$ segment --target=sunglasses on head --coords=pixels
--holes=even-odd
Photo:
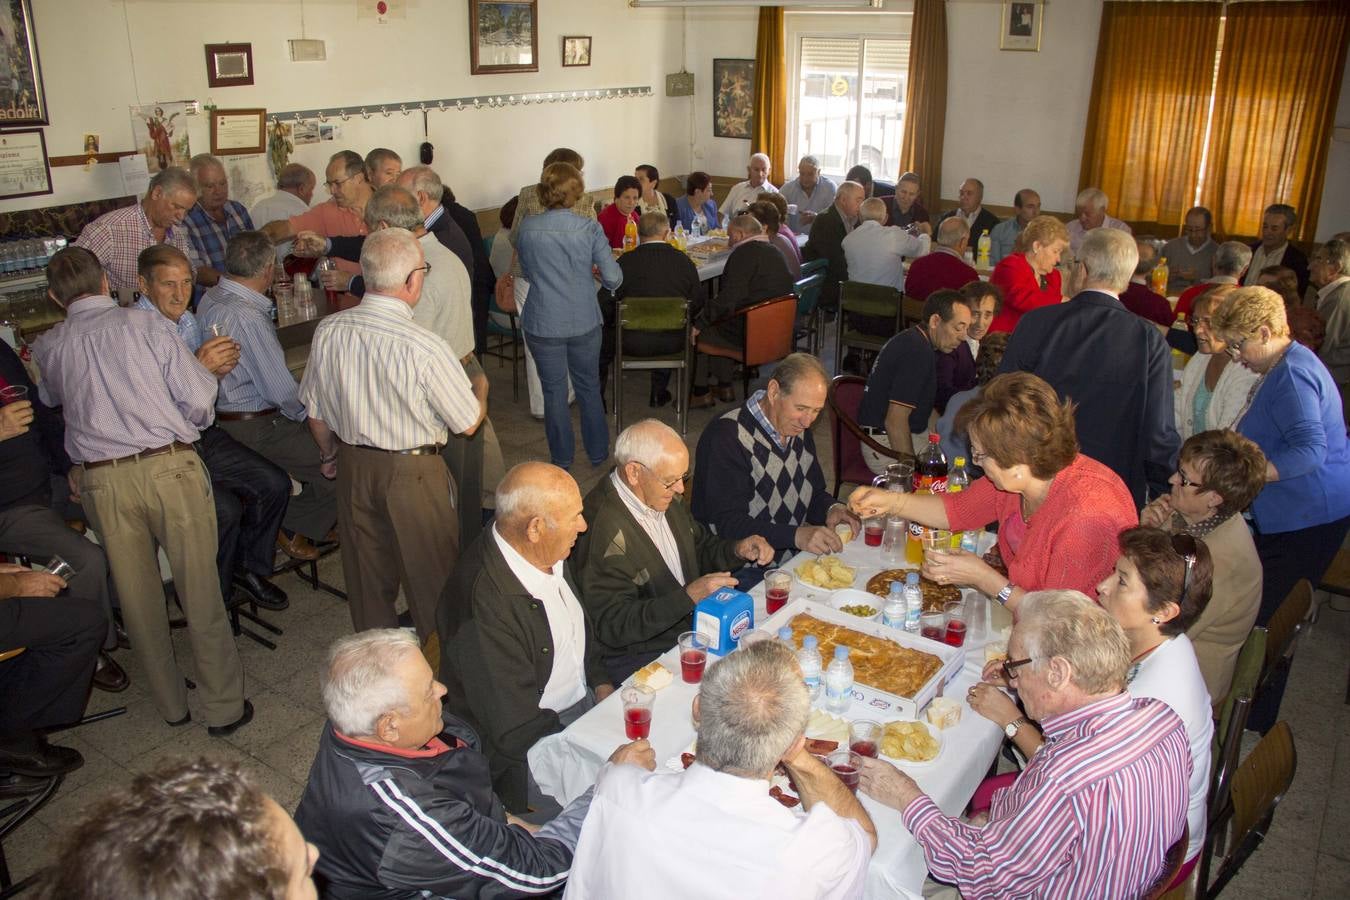
[[[1194,537],[1188,534],[1173,534],[1171,538],[1171,545],[1174,552],[1183,559],[1185,566],[1183,585],[1178,605],[1183,607],[1187,598],[1192,571],[1198,558],[1198,550],[1197,543]]]

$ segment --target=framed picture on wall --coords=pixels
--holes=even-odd
[[[567,67],[591,66],[591,48],[592,38],[588,36],[563,36],[563,55],[562,66]]]
[[[537,0],[469,0],[471,65],[471,75],[512,72],[538,72],[538,23]]]
[[[48,194],[53,193],[49,161],[46,150],[44,132],[40,129],[34,128],[0,134],[0,199],[7,199]]]
[[[713,72],[714,136],[749,140],[752,136],[755,106],[754,59],[713,59]]]
[[[216,109],[211,112],[210,129],[211,153],[217,155],[258,154],[266,150],[266,109]]]
[[[1002,14],[1000,38],[1000,50],[1030,51],[1037,52],[1040,48],[1044,3],[1040,0],[1005,0],[1002,4]]]
[[[0,0],[0,125],[5,127],[49,124],[31,12],[30,0]]]
[[[241,86],[254,84],[253,58],[251,43],[240,44],[204,44],[209,87]]]

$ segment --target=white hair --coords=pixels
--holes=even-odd
[[[620,467],[630,462],[637,462],[651,469],[668,460],[673,456],[670,450],[672,443],[683,445],[681,438],[675,430],[663,422],[650,418],[636,423],[623,430],[616,440],[614,455]]]
[[[365,239],[362,249],[360,263],[368,291],[379,293],[398,290],[408,278],[409,274],[421,264],[420,247],[411,232],[402,228],[387,228],[371,234]]]
[[[419,165],[403,170],[400,179],[405,179],[409,189],[414,193],[420,192],[425,194],[432,203],[441,203],[444,192],[444,184],[437,174],[430,166]]]
[[[1071,668],[1071,681],[1086,693],[1095,694],[1122,690],[1131,657],[1128,640],[1120,626],[1108,612],[1080,592],[1073,590],[1044,590],[1026,593],[1020,602],[1015,629],[1034,668],[1042,671],[1052,659],[1058,657],[1067,661]]]
[[[1080,191],[1076,197],[1075,203],[1076,207],[1085,207],[1097,211],[1106,210],[1109,200],[1106,194],[1100,188],[1090,187]]]
[[[204,170],[211,168],[219,168],[222,172],[225,171],[222,161],[217,157],[208,153],[202,153],[194,156],[189,160],[188,167],[194,179],[200,179]]]
[[[1126,289],[1139,261],[1139,255],[1135,240],[1131,234],[1116,229],[1098,228],[1088,233],[1080,248],[1077,259],[1085,266],[1087,285],[1103,287],[1117,293]]]
[[[757,159],[761,159],[770,167],[772,166],[772,162],[770,158],[767,154],[760,152],[751,155],[749,160],[752,164]]]
[[[882,198],[875,197],[866,199],[860,206],[860,218],[865,221],[873,221],[884,224],[888,215],[886,203]]]
[[[714,770],[744,777],[766,777],[795,740],[804,732],[810,713],[810,700],[793,653],[778,641],[763,641],[743,647],[708,669],[700,686],[697,735],[700,761]]]
[[[403,628],[367,630],[341,638],[330,648],[321,681],[321,693],[328,718],[340,733],[353,737],[373,734],[380,717],[392,711],[406,710],[411,705],[395,666],[408,655],[421,652],[416,636]]]
[[[821,168],[817,157],[809,154],[802,157],[799,162],[799,165],[806,165],[818,171]]]
[[[1252,250],[1247,245],[1237,241],[1228,241],[1219,245],[1215,253],[1214,262],[1214,274],[1235,277],[1249,266],[1252,256]]]
[[[957,246],[970,235],[970,226],[959,216],[950,216],[939,224],[937,231],[936,241],[939,245],[952,248]]]

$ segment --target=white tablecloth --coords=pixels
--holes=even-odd
[[[528,762],[541,789],[565,804],[590,787],[608,756],[625,740],[621,702],[617,692],[560,733],[544,738],[529,751]],[[960,815],[996,756],[1003,734],[994,724],[965,707],[959,725],[942,733],[944,744],[938,759],[923,765],[902,766],[948,815]],[[903,824],[900,813],[860,793],[859,797],[876,825],[879,842],[868,873],[866,898],[920,897],[927,869],[921,850]],[[697,686],[682,682],[677,651],[673,648],[660,659],[675,675],[674,682],[656,695],[650,737],[659,769],[690,746],[696,736],[690,712]],[[980,677],[989,629],[988,601],[966,592],[982,609],[971,616],[965,668],[946,688],[945,695],[964,699],[966,689]],[[850,543],[842,557],[859,568],[855,586],[860,587],[882,567],[878,548],[867,548],[860,538]],[[828,592],[811,590],[794,581],[791,599],[815,597],[823,601]],[[766,620],[762,584],[753,591],[756,623]],[[812,556],[803,552],[787,564],[793,567]],[[861,706],[848,718],[872,718]]]

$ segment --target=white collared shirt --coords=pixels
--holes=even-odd
[[[1335,279],[1316,291],[1317,304],[1320,305],[1323,300],[1342,285],[1350,280],[1350,275],[1342,275]]]
[[[653,542],[674,578],[681,585],[686,583],[679,555],[679,551],[671,528],[664,512],[654,510],[638,497],[624,481],[620,475],[620,469],[616,468],[611,474],[611,479],[621,499],[638,524]]]
[[[585,649],[585,632],[583,612],[578,600],[563,576],[564,563],[560,560],[553,565],[551,573],[545,573],[528,561],[503,537],[494,524],[492,534],[509,567],[524,589],[543,604],[553,641],[553,662],[551,672],[539,701],[539,707],[560,712],[580,701],[586,694],[584,669]]]
[[[646,900],[847,900],[861,898],[871,853],[870,840],[857,821],[840,817],[824,803],[816,803],[809,812],[787,809],[768,795],[769,782],[717,772],[697,762],[681,774],[650,773],[632,765],[607,764],[602,770],[575,851],[564,898],[602,898],[640,896]]]
[[[1254,251],[1242,283],[1245,286],[1257,285],[1262,270],[1270,266],[1281,265],[1289,244],[1286,242],[1274,250],[1266,251],[1263,244],[1259,244]]]

